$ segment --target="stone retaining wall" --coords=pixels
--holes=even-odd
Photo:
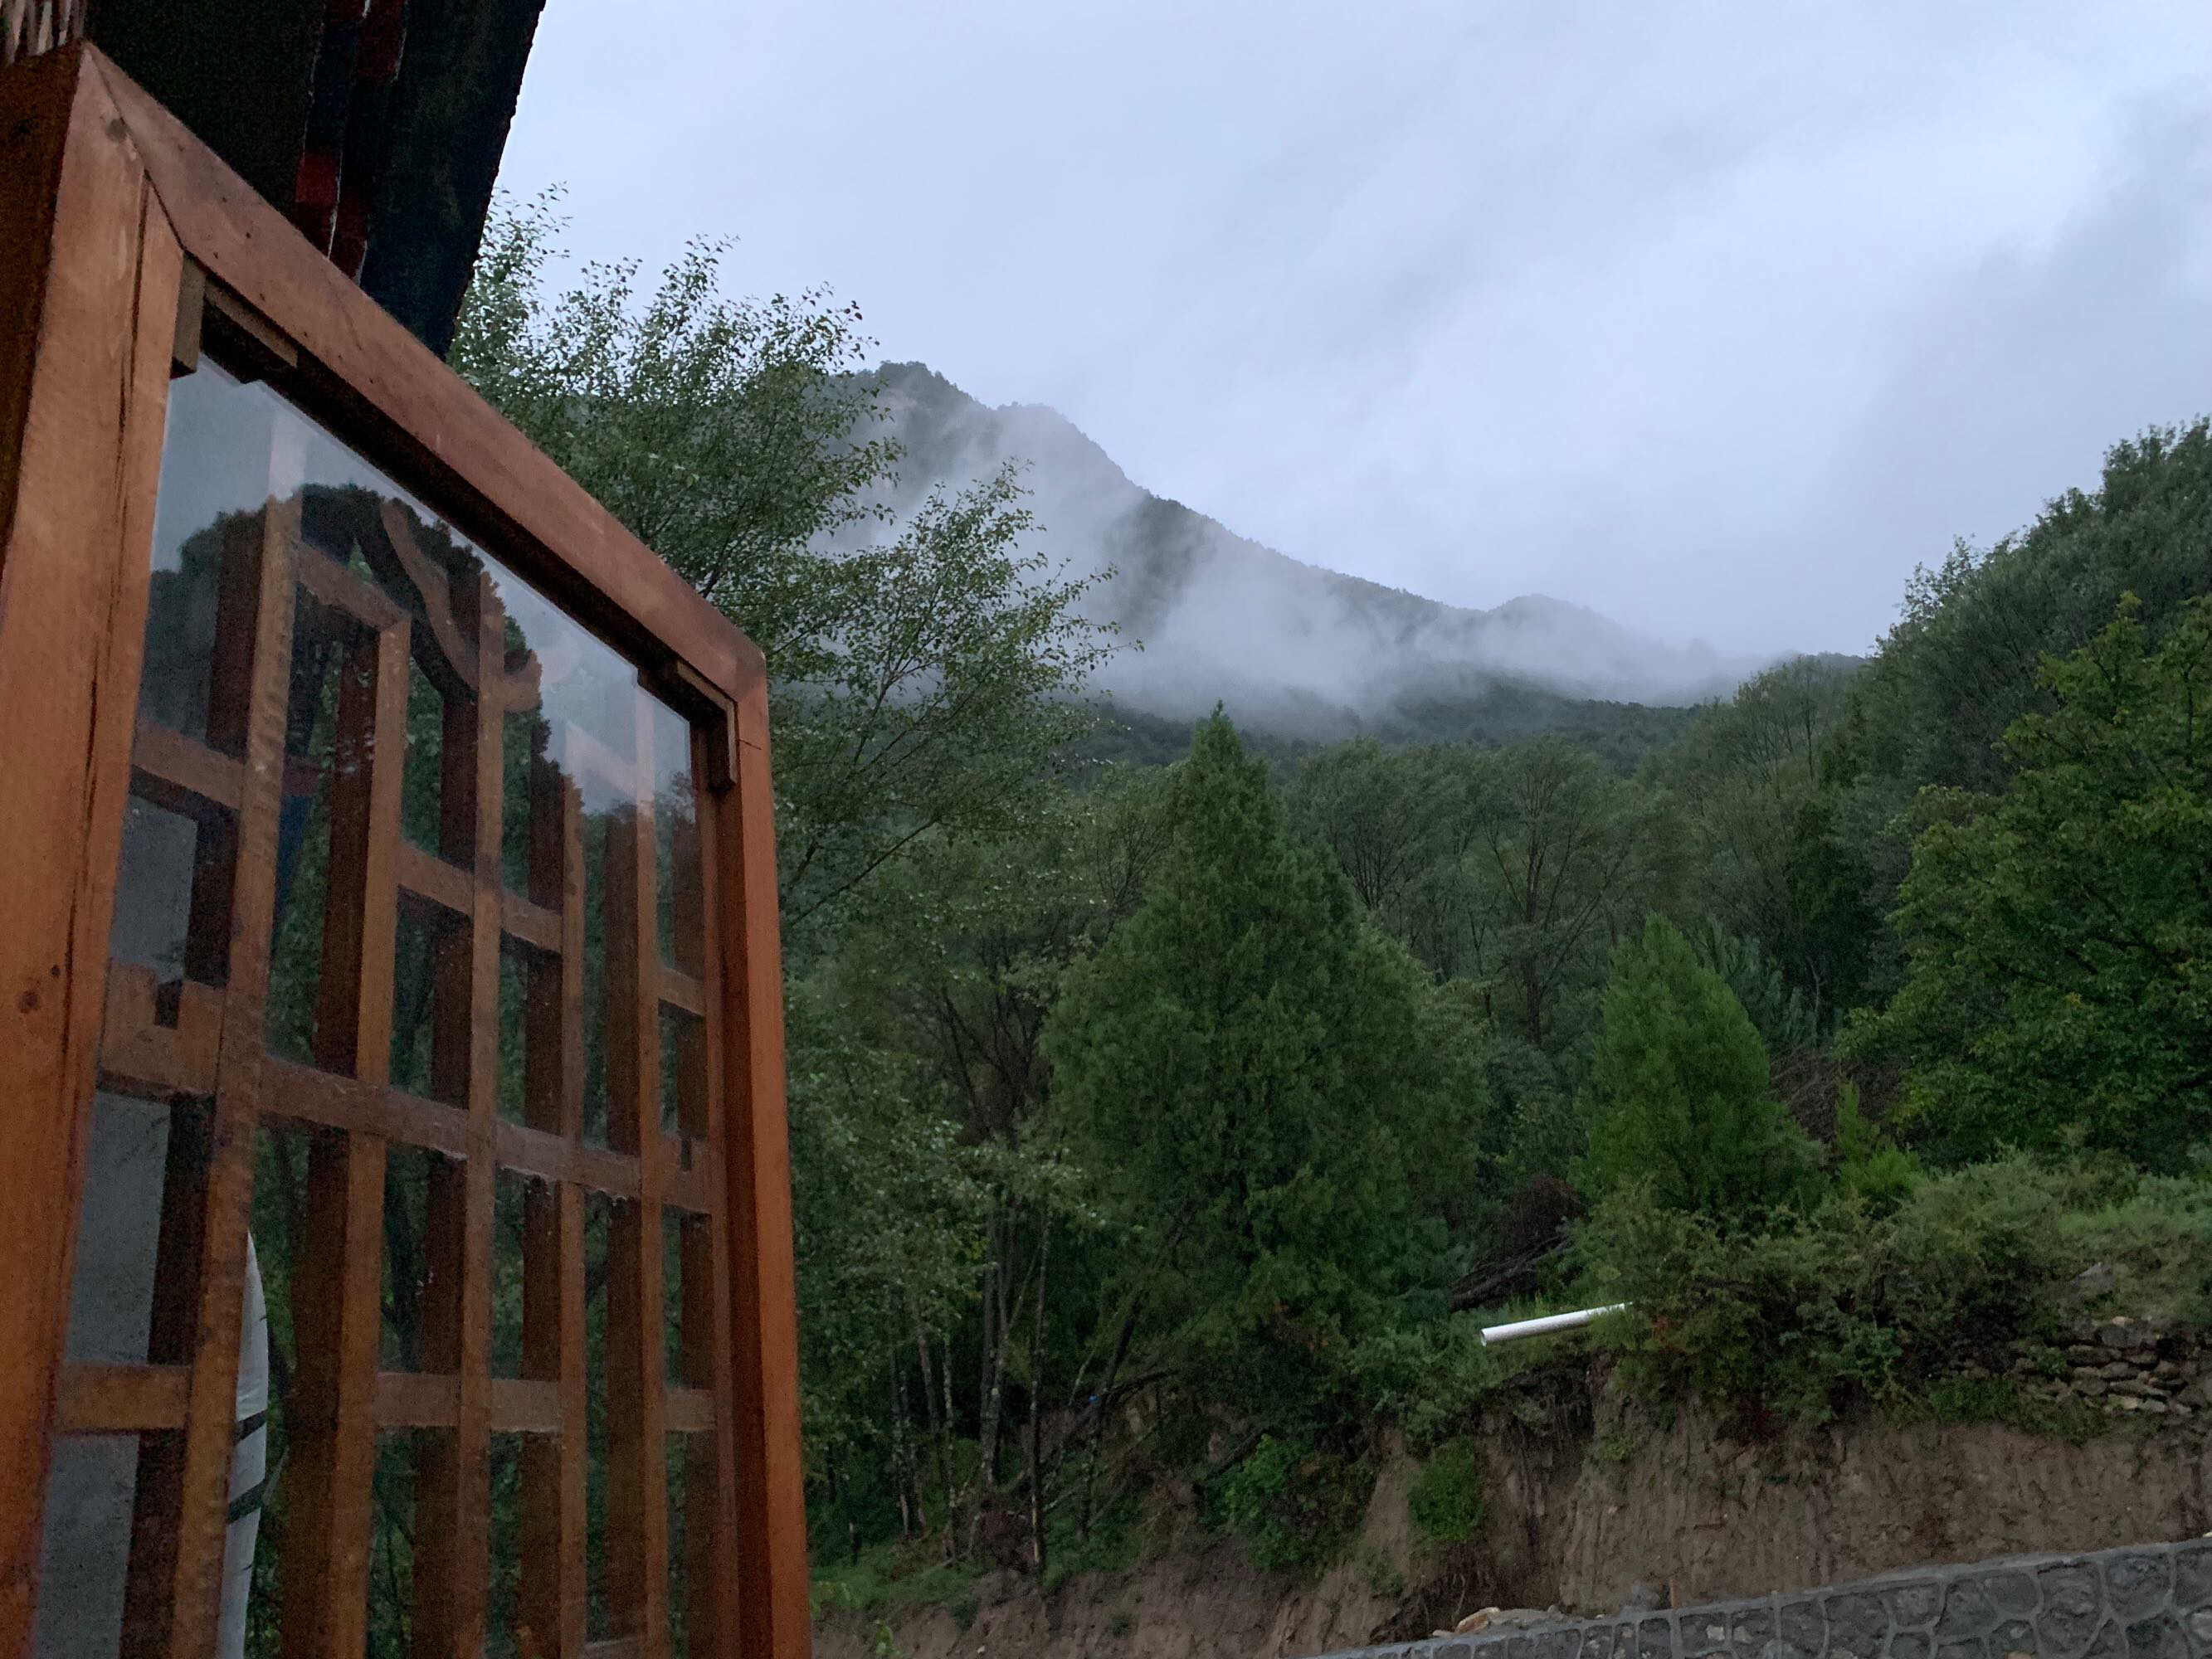
[[[2139,1413],[2181,1421],[2212,1405],[2212,1355],[2204,1351],[2200,1331],[2177,1329],[2154,1320],[2117,1316],[2075,1321],[2063,1351],[2046,1349],[2013,1358],[2008,1375],[2026,1396],[2051,1404],[2076,1402],[2116,1416]],[[1972,1365],[1964,1374],[1971,1381],[1987,1380],[1992,1373]]]
[[[1333,1656],[1334,1659],[2212,1659],[2212,1540],[2074,1555],[2021,1558],[1903,1572],[1842,1586],[1672,1611],[1630,1613],[1601,1620],[1566,1620],[1531,1629],[1449,1636]]]

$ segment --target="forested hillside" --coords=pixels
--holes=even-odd
[[[872,520],[893,454],[853,437],[873,428],[854,319],[821,298],[728,305],[704,249],[641,302],[618,271],[561,299],[546,291],[542,224],[507,223],[481,271],[455,361],[493,399],[763,643],[775,679],[809,1463],[822,1594],[848,1605],[958,1591],[972,1563],[995,1559],[1046,1578],[1135,1559],[1156,1494],[1172,1491],[1264,1567],[1312,1568],[1344,1547],[1387,1428],[1425,1460],[1413,1513],[1426,1537],[1468,1537],[1485,1499],[1462,1436],[1538,1351],[1482,1349],[1478,1328],[1500,1310],[1632,1301],[1591,1338],[1622,1388],[1757,1428],[1870,1412],[1972,1416],[2084,1435],[2107,1419],[2030,1385],[2067,1374],[2063,1322],[2086,1310],[2211,1319],[2212,720],[2212,429],[2148,433],[2118,444],[2094,488],[2062,495],[2021,534],[1924,571],[1869,662],[1786,662],[1677,720],[1646,709],[1567,719],[1506,697],[1486,728],[1435,721],[1331,744],[1249,742],[1231,716],[1103,734],[1081,697],[1115,640],[1087,620],[1085,582],[1031,554],[1018,479],[999,472]]]

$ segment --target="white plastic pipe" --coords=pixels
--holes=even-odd
[[[1625,1303],[1542,1316],[1483,1328],[1482,1340],[1485,1346],[1584,1327],[1603,1315],[1626,1310],[1632,1305]]]

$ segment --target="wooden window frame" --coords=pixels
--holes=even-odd
[[[96,48],[80,43],[0,70],[0,1255],[11,1280],[0,1302],[0,1659],[28,1659],[70,1289],[71,1252],[88,1110],[99,1070],[110,932],[131,759],[167,388],[174,368],[197,362],[203,317],[216,318],[232,349],[260,356],[278,389],[616,648],[702,733],[701,833],[713,893],[708,996],[719,1011],[736,1512],[733,1652],[745,1659],[803,1659],[810,1645],[780,964],[764,662],[753,644],[354,285]],[[228,1418],[238,1351],[235,1293],[228,1322],[204,1319],[172,1404],[191,1428],[182,1521],[174,1540],[170,1659],[203,1659],[220,1587],[228,1445],[198,1444],[204,1424]],[[220,1158],[210,1175],[208,1228],[244,1230],[247,1159]],[[654,1659],[665,1638],[651,1632],[601,1647]],[[124,1417],[167,1405],[118,1401]]]

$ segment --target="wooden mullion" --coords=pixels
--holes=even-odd
[[[242,771],[237,760],[141,716],[136,726],[132,755],[133,768],[175,788],[234,811],[239,803]]]
[[[448,694],[443,757],[441,851],[471,872],[472,907],[465,935],[451,934],[441,963],[453,964],[441,988],[448,1007],[457,1005],[462,1052],[451,1054],[451,1040],[440,1042],[441,1067],[460,1064],[459,1091],[468,1115],[468,1156],[443,1194],[447,1225],[458,1237],[457,1273],[440,1316],[453,1322],[437,1367],[458,1374],[458,1412],[453,1435],[437,1441],[421,1488],[432,1498],[427,1509],[418,1497],[415,1640],[420,1652],[464,1659],[482,1651],[489,1564],[489,1458],[492,1267],[498,1115],[504,695],[498,665],[504,659],[505,617],[489,574],[479,570],[453,580],[455,611],[464,627],[471,627],[479,677],[472,695]],[[426,1540],[438,1559],[428,1563]],[[451,1028],[441,1016],[439,1037]]]
[[[471,878],[466,869],[458,869],[436,855],[403,840],[397,854],[402,890],[454,916],[466,917],[473,908]]]
[[[467,1121],[461,1115],[387,1085],[366,1083],[272,1057],[264,1057],[265,1116],[311,1126],[374,1135],[456,1158],[467,1156]]]
[[[383,1212],[386,1147],[380,1137],[319,1131],[311,1146],[303,1231],[294,1266],[293,1310],[296,1358],[284,1415],[288,1443],[283,1624],[286,1652],[330,1657],[358,1655],[364,1644],[371,1536]]]
[[[400,804],[407,700],[408,624],[404,617],[386,629],[364,636],[342,658],[335,742],[326,784],[330,848],[314,1044],[318,1063],[326,1070],[377,1084],[388,1078],[392,1029]]]
[[[564,1182],[621,1199],[635,1200],[641,1191],[641,1160],[633,1156],[548,1135],[526,1126],[501,1121],[496,1125],[496,1144],[501,1165],[550,1181]]]
[[[453,1430],[459,1416],[458,1379],[454,1376],[410,1372],[380,1372],[375,1378],[372,1409],[375,1425],[380,1431],[398,1429]],[[443,1571],[442,1564],[434,1558],[445,1552],[430,1547],[443,1534],[424,1528],[425,1507],[417,1504],[416,1536],[427,1553],[416,1567],[416,1581],[419,1588],[426,1573],[434,1575]]]
[[[298,498],[227,520],[206,748],[149,750],[144,792],[202,823],[185,986],[120,994],[133,1030],[113,1044],[125,1089],[214,1084],[203,1189],[175,1188],[198,1217],[159,1268],[188,1396],[176,1423],[147,1424],[127,1653],[205,1659],[220,1595],[242,1291],[258,1137],[265,1121],[316,1120],[306,1243],[291,1286],[307,1350],[279,1407],[296,1430],[283,1478],[286,1650],[356,1659],[362,1645],[376,1425],[411,1425],[452,1442],[452,1524],[421,1512],[459,1587],[417,1629],[427,1647],[466,1651],[481,1620],[481,1460],[490,1425],[526,1435],[526,1607],[537,1652],[586,1653],[584,1218],[592,1182],[631,1188],[609,1264],[617,1512],[610,1542],[630,1633],[593,1650],[656,1659],[665,1651],[667,1431],[714,1439],[714,1475],[685,1480],[691,1553],[692,1626],[702,1651],[784,1659],[807,1648],[764,670],[758,651],[313,253],[142,92],[88,47],[0,76],[0,244],[29,252],[1,264],[0,410],[0,777],[9,781],[0,833],[0,1160],[26,1198],[0,1222],[0,1252],[22,1285],[0,1305],[0,1352],[18,1354],[15,1389],[0,1389],[0,1655],[28,1641],[88,1100],[100,1057],[106,952],[131,755],[168,370],[191,329],[178,307],[190,267],[300,397],[634,660],[676,670],[666,694],[691,719],[736,701],[704,778],[738,794],[701,812],[719,885],[698,896],[713,932],[698,961],[659,962],[648,764],[618,775],[640,787],[608,897],[629,908],[610,946],[617,1152],[581,1147],[583,896],[574,784],[549,822],[555,887],[510,902],[481,857],[496,830],[474,823],[459,884],[427,876],[468,937],[447,968],[467,1023],[441,1047],[456,1111],[400,1098],[388,1087],[398,726],[406,686],[386,653],[400,617],[337,566],[297,568]],[[361,660],[344,721],[351,760],[325,799],[337,807],[313,1068],[279,1066],[265,1052],[292,619],[303,578],[373,638],[374,752],[363,756]],[[443,1148],[458,1192],[439,1199],[438,1270],[453,1288],[452,1322],[430,1344],[449,1373],[378,1389],[379,1277],[386,1137]],[[489,1324],[490,1202],[502,1149],[538,1156],[541,1138],[572,1150],[532,1203],[525,1261],[528,1392],[494,1389],[477,1358]],[[502,927],[532,952],[531,1139],[509,1141],[486,1119]],[[662,1376],[662,1214],[672,1205],[706,1218],[711,1261],[684,1239],[686,1327],[714,1334],[714,1404]],[[705,1008],[711,1159],[659,1134],[661,1003]],[[477,636],[483,704],[519,710],[535,663],[501,677]],[[185,1000],[216,1023],[211,1057],[180,1017]],[[611,775],[609,755],[579,738],[569,763]]]
[[[375,1448],[375,1382],[382,1322],[381,1282],[387,1142],[382,1135],[322,1128],[311,1143],[304,1235],[292,1271],[296,1359],[286,1419],[291,1487],[286,1508],[283,1629],[289,1652],[356,1654],[365,1636]],[[330,844],[314,1046],[319,1065],[373,1089],[389,1080],[401,784],[404,750],[409,629],[404,616],[374,633],[361,632],[341,658],[337,734],[326,788]],[[256,657],[257,719],[264,690],[281,709],[286,690]],[[241,1079],[265,1077],[257,1028],[252,1063],[239,1067]],[[298,547],[298,497],[289,513],[287,555]],[[288,595],[297,574],[288,561]]]
[[[106,1434],[173,1430],[184,1425],[190,1385],[190,1368],[173,1364],[75,1364],[64,1367],[57,1428],[67,1434]]]
[[[270,322],[276,335],[296,347],[301,374],[346,393],[334,410],[341,433],[377,463],[401,467],[413,487],[465,513],[478,538],[632,658],[653,662],[673,655],[726,695],[738,697],[765,679],[762,654],[726,618],[492,409],[456,383],[451,371],[292,230],[282,212],[261,199],[172,115],[103,56],[82,50],[122,115],[118,128],[130,137],[190,253]]]
[[[289,550],[295,539],[298,502],[271,499],[255,520],[240,520],[226,543],[219,616],[233,625],[228,642],[220,642],[210,706],[210,734],[235,741],[244,757],[226,990],[217,1054],[216,1100],[198,1290],[191,1400],[182,1447],[182,1513],[176,1534],[167,1651],[172,1659],[199,1659],[212,1642],[220,1596],[247,1231],[252,1200],[271,949],[295,603]]]
[[[585,1193],[571,1180],[550,1180],[527,1188],[525,1203],[524,1370],[527,1376],[556,1385],[558,1433],[526,1438],[522,1451],[520,1620],[547,1659],[580,1659],[587,1633],[587,1379],[586,1369]],[[532,1129],[572,1149],[581,1133],[584,1043],[585,872],[578,787],[546,755],[542,726],[532,759],[528,883],[532,902],[559,913],[559,950],[530,962],[526,1038],[526,1115]]]
[[[560,1398],[557,1382],[534,1379],[495,1377],[491,1382],[489,1414],[493,1432],[526,1435],[550,1439],[558,1435],[560,1428]]]
[[[152,968],[111,959],[100,1052],[102,1085],[162,1099],[178,1095],[204,1096],[214,1092],[222,1016],[222,994],[209,986],[190,981],[173,988],[172,1023],[162,1024],[156,1012],[163,989]],[[188,1291],[173,1296],[173,1304],[189,1313],[192,1302]],[[196,1192],[200,1176],[192,1176]]]
[[[630,803],[609,824],[605,851],[606,1032],[611,1139],[641,1160],[641,1191],[635,1204],[617,1206],[609,1245],[607,1330],[609,1470],[607,1541],[609,1595],[625,1632],[638,1635],[645,1659],[664,1659],[667,1641],[668,1546],[662,1278],[660,1103],[659,1085],[659,940],[650,703],[642,690],[635,692]]]

